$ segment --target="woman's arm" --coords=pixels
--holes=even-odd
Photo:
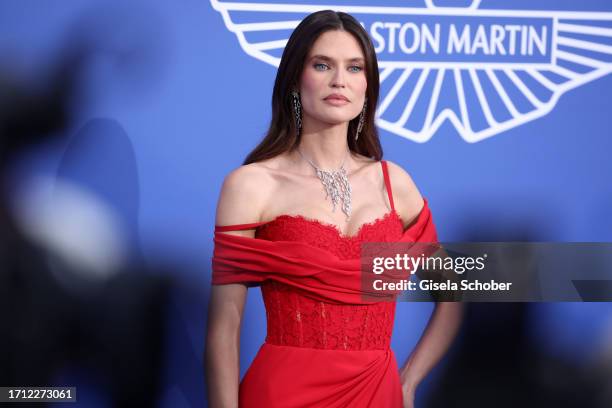
[[[441,359],[449,348],[457,333],[462,320],[463,310],[463,304],[455,302],[436,302],[434,310],[425,330],[419,341],[411,354],[400,370],[400,375],[404,396],[405,407],[412,407],[416,387],[431,370]]]
[[[212,408],[221,407],[238,407],[238,394],[240,369],[239,362],[240,328],[247,291],[247,286],[240,284],[230,284],[226,285],[213,285],[209,304],[208,325],[206,337],[206,375],[208,390],[208,406]]]
[[[417,386],[445,354],[455,337],[462,321],[463,309],[463,304],[454,302],[437,302],[426,328],[419,341],[409,357],[400,370],[400,375],[404,396],[404,407],[413,408],[415,390]],[[420,211],[423,205],[423,199],[411,177],[403,168],[393,162],[389,162],[389,175],[390,175],[396,208],[405,223],[404,227],[409,226]]]
[[[247,286],[243,284],[212,285],[209,303],[208,323],[206,336],[205,365],[209,407],[213,408],[238,407],[238,395],[240,379],[239,349],[240,345],[240,329],[247,292]],[[223,184],[217,208],[216,225],[232,225],[259,222],[265,190],[262,186],[261,171],[254,166],[243,166],[228,175]],[[255,231],[251,229],[224,233],[250,237],[254,237]]]

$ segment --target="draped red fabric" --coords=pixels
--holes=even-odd
[[[268,335],[240,383],[239,404],[241,408],[258,407],[362,407],[399,408],[403,406],[401,385],[398,366],[390,342],[395,312],[395,302],[365,300],[366,292],[361,282],[361,259],[345,259],[332,252],[312,244],[312,239],[294,241],[253,238],[221,233],[227,227],[217,227],[214,242],[212,285],[239,283],[261,285],[267,312]],[[384,235],[385,241],[437,243],[437,236],[428,204],[425,199],[423,208],[409,227],[402,232],[401,218],[385,217],[369,227],[378,231],[386,230],[390,223],[397,227],[398,235]],[[300,233],[312,237],[316,232],[314,223],[299,223]],[[288,218],[286,228],[298,229],[298,224]],[[391,200],[390,186],[387,182]]]
[[[331,253],[303,242],[285,241],[271,241],[215,232],[214,241],[215,245],[212,262],[212,284],[245,283],[259,283],[269,279],[275,280],[309,292],[315,297],[330,301],[350,303],[362,303],[363,292],[360,279],[355,279],[361,271],[361,259],[342,259]],[[427,200],[424,200],[424,205],[416,219],[403,233],[398,242],[412,243],[416,242],[437,243],[437,235]]]

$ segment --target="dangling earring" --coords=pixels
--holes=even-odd
[[[365,99],[363,108],[360,114],[358,126],[356,131],[355,140],[357,142],[359,135],[363,128],[365,120],[365,116],[367,105],[367,96]]]
[[[295,118],[296,127],[297,131],[297,135],[299,136],[301,128],[302,123],[301,112],[301,105],[299,92],[298,92],[294,90],[292,91],[293,103],[293,107]]]

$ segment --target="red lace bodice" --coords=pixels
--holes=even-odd
[[[266,281],[261,288],[266,310],[268,328],[266,342],[279,345],[339,350],[365,350],[389,348],[394,318],[395,302],[381,302],[369,305],[352,305],[328,303],[311,299],[290,286],[273,281]],[[299,241],[323,248],[343,259],[359,258],[361,241],[387,242],[399,239],[403,231],[402,221],[394,210],[384,216],[370,223],[362,225],[355,236],[342,236],[335,226],[298,216],[281,216],[259,228],[256,234],[258,238],[273,240]]]

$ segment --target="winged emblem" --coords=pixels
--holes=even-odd
[[[546,115],[553,109],[562,95],[570,90],[609,74],[612,70],[612,12],[491,9],[480,8],[480,0],[450,2],[427,0],[407,2],[402,6],[327,4],[285,4],[269,2],[210,0],[213,8],[220,13],[227,29],[235,34],[242,49],[250,56],[277,67],[285,45],[292,31],[306,15],[318,10],[331,9],[350,13],[362,23],[382,48],[383,37],[376,27],[394,28],[393,34],[404,33],[399,42],[411,37],[412,45],[403,44],[405,51],[419,49],[416,38],[431,38],[441,30],[450,31],[451,44],[426,51],[427,42],[421,41],[421,55],[402,53],[388,48],[393,39],[389,35],[386,50],[378,52],[381,86],[381,91],[375,122],[382,129],[415,142],[427,142],[446,121],[450,122],[464,140],[471,143],[483,140]],[[469,56],[470,44],[479,49]],[[427,32],[419,33],[419,21]],[[507,44],[514,44],[512,56]]]

